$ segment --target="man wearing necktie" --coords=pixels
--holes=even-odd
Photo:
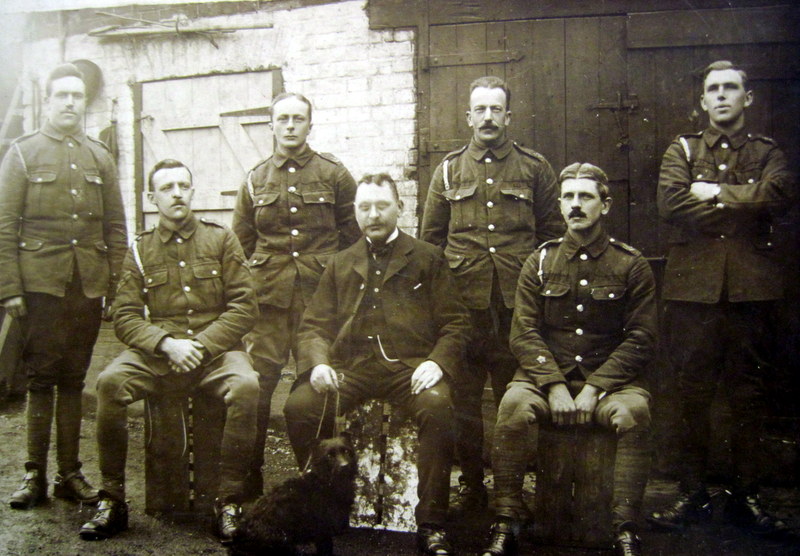
[[[726,516],[732,521],[759,534],[783,534],[787,526],[764,511],[758,498],[761,424],[768,411],[767,385],[775,373],[773,364],[774,306],[784,296],[783,271],[778,248],[776,217],[790,209],[797,197],[796,184],[785,157],[771,138],[746,132],[745,111],[754,101],[745,72],[727,61],[716,61],[704,70],[701,106],[710,118],[706,131],[678,136],[669,146],[663,158],[658,188],[658,213],[672,228],[663,292],[666,307],[669,354],[678,379],[682,434],[680,494],[674,502],[647,518],[656,526],[674,530],[711,517],[711,501],[705,486],[710,427],[710,405],[719,386],[729,401],[734,424],[731,438],[735,472],[733,495],[726,505]]]
[[[453,552],[443,527],[447,514],[454,435],[451,385],[458,380],[469,328],[468,314],[454,288],[452,277],[440,250],[397,229],[397,220],[402,207],[394,181],[386,174],[364,176],[356,190],[355,215],[365,237],[332,258],[304,315],[298,334],[300,375],[285,406],[287,429],[299,465],[304,466],[321,420],[327,393],[339,391],[341,414],[369,399],[384,399],[406,408],[419,427],[419,503],[416,509],[419,549],[426,554],[446,556]],[[325,435],[330,435],[330,427],[324,427]],[[337,371],[345,378],[339,381]]]

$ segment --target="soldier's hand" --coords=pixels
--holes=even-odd
[[[548,392],[548,401],[550,408],[553,423],[558,426],[571,425],[575,424],[577,413],[575,403],[565,384],[561,383],[556,383],[549,387]]]
[[[25,301],[23,296],[14,296],[3,300],[3,305],[7,314],[14,318],[20,318],[26,316],[27,313]]]
[[[324,393],[330,391],[338,391],[339,383],[336,371],[328,365],[324,364],[319,364],[314,367],[311,372],[310,381],[312,387],[317,393]]]
[[[412,394],[416,395],[429,388],[433,387],[440,381],[443,376],[443,372],[440,366],[434,361],[428,360],[421,363],[416,369],[412,375],[411,380],[411,386]]]
[[[691,183],[690,191],[694,197],[701,201],[710,201],[717,195],[720,193],[719,184],[701,181]]]
[[[202,345],[191,339],[176,339],[168,336],[161,341],[158,348],[169,360],[172,370],[179,373],[184,373],[192,371],[201,364],[204,356],[202,349]]]
[[[575,403],[577,414],[577,424],[582,425],[587,425],[592,423],[593,415],[598,403],[600,394],[603,390],[586,383],[575,399]]]

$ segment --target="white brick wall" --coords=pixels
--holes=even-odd
[[[104,85],[100,97],[89,106],[87,131],[95,136],[109,124],[111,99],[117,99],[121,186],[128,210],[129,230],[134,229],[134,110],[131,84],[140,81],[201,74],[235,72],[280,67],[286,90],[308,95],[314,105],[314,126],[308,142],[317,150],[336,154],[357,179],[364,173],[387,172],[397,179],[406,205],[400,225],[412,233],[417,224],[415,214],[417,183],[405,178],[407,168],[415,163],[414,148],[415,133],[414,44],[412,31],[369,31],[365,0],[344,2],[279,11],[207,18],[201,22],[210,26],[273,24],[272,29],[242,30],[217,38],[218,50],[205,38],[177,37],[128,39],[104,42],[87,35],[72,36],[67,40],[64,59],[88,59],[97,64],[103,72]],[[39,79],[43,85],[48,70],[60,61],[57,38],[27,44],[25,57],[26,75]],[[29,130],[38,124],[28,121]]]

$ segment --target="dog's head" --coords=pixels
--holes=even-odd
[[[338,436],[333,438],[320,440],[314,448],[310,471],[322,480],[343,481],[351,481],[355,476],[357,469],[355,453],[349,440],[343,436]]]

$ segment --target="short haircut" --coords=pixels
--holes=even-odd
[[[52,91],[52,85],[53,81],[66,77],[76,77],[86,84],[85,76],[76,65],[69,63],[65,63],[57,66],[51,71],[46,80],[46,96],[49,97]]]
[[[148,174],[148,189],[150,192],[154,192],[153,176],[159,171],[163,169],[180,168],[186,168],[190,176],[191,183],[193,183],[193,177],[190,169],[183,162],[173,159],[165,159],[156,163]]]
[[[610,198],[610,192],[607,174],[600,168],[590,163],[584,163],[576,162],[569,165],[562,170],[558,179],[560,185],[565,179],[580,179],[585,178],[594,181],[596,184],[599,196],[604,201]]]
[[[277,103],[283,100],[290,98],[295,98],[306,104],[308,108],[308,114],[309,120],[312,120],[312,105],[309,99],[303,95],[298,93],[290,92],[283,92],[274,97],[271,103],[270,108],[270,117],[274,112],[274,108]]]
[[[510,109],[511,97],[511,93],[510,89],[504,80],[496,76],[484,76],[474,80],[470,86],[470,96],[475,89],[480,87],[492,89],[493,88],[497,88],[502,89],[505,94],[506,102],[506,110]]]
[[[375,174],[366,174],[359,179],[358,185],[365,184],[375,184],[381,186],[385,185],[389,187],[396,201],[400,202],[400,199],[396,183],[388,173],[379,173]]]
[[[727,60],[719,60],[711,63],[703,70],[702,79],[702,87],[705,91],[705,81],[709,74],[713,71],[734,70],[741,76],[744,89],[747,90],[748,77],[745,71]]]

